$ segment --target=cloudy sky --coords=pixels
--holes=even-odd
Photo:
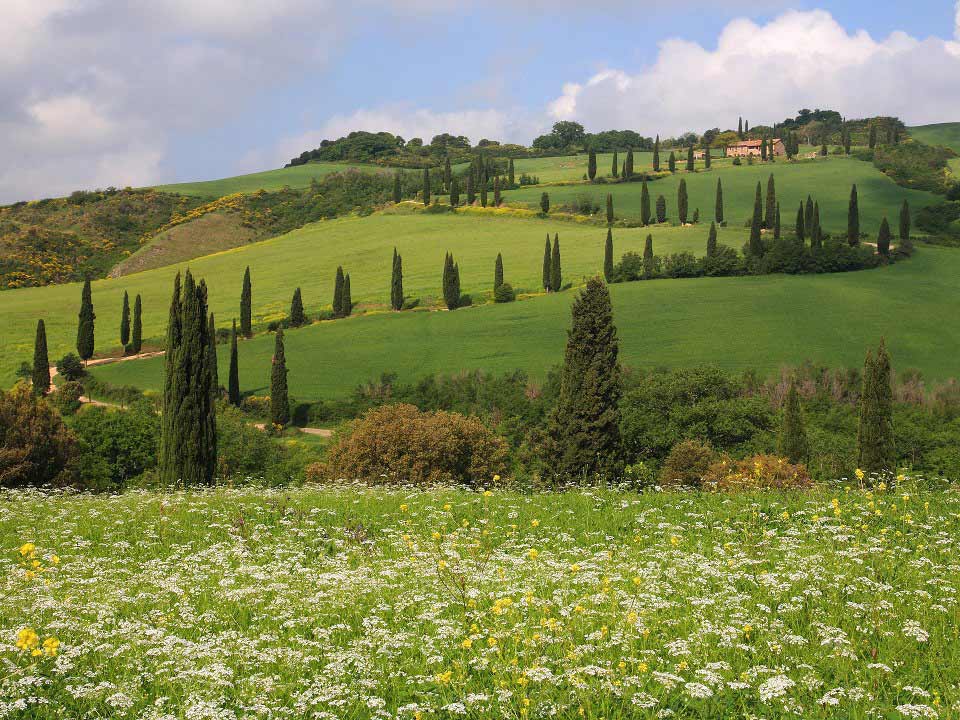
[[[634,129],[648,136],[735,125],[738,114],[757,124],[783,119],[803,107],[830,107],[848,115],[897,114],[909,124],[960,120],[960,0],[895,3],[860,0],[769,0],[765,3],[745,0],[507,0],[83,0],[2,0],[0,31],[0,202],[65,194],[74,189],[204,179],[276,167],[326,137],[335,138],[352,129],[389,130],[408,138],[448,132],[527,143],[558,119],[577,119],[589,129]]]

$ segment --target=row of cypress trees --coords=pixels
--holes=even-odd
[[[542,272],[542,287],[549,292],[558,292],[562,287],[562,280],[561,259],[559,241],[559,237],[556,233],[551,247],[549,232],[546,236],[543,259]]]

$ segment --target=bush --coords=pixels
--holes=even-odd
[[[737,166],[741,166],[742,162],[739,156],[737,156],[733,158],[732,165]]]
[[[299,478],[302,474],[305,463],[284,446],[272,439],[271,434],[258,429],[247,421],[240,411],[226,403],[220,403],[217,410],[217,439],[218,443],[217,472],[218,479],[236,481],[253,480],[273,485],[283,485]]]
[[[77,458],[77,441],[64,424],[59,414],[42,398],[36,398],[26,384],[20,383],[12,391],[0,391],[0,487],[40,486],[50,484],[61,486],[72,484],[75,479],[75,465]]]
[[[161,419],[150,402],[141,401],[128,410],[121,410],[98,407],[86,407],[73,422],[73,429],[78,438],[80,447],[80,479],[83,486],[90,489],[103,490],[123,489],[128,482],[156,466]]]
[[[498,303],[506,303],[514,301],[516,297],[515,293],[512,287],[509,283],[503,282],[494,290],[494,300]]]
[[[760,454],[740,460],[735,460],[725,455],[719,460],[711,464],[703,478],[703,487],[724,491],[777,489],[781,490],[810,488],[813,484],[805,465],[801,464],[791,464],[787,459],[773,455]]]
[[[67,416],[75,414],[81,405],[80,398],[83,393],[83,388],[82,384],[76,381],[68,381],[58,386],[55,391],[48,395],[48,399],[62,415]]]
[[[695,277],[699,275],[699,266],[696,257],[690,252],[685,251],[666,256],[663,267],[663,272],[667,277],[674,278],[684,278]]]
[[[77,381],[85,375],[85,368],[80,358],[75,353],[69,353],[57,362],[57,372],[70,381]]]
[[[247,396],[242,398],[241,403],[241,408],[243,412],[255,417],[264,418],[269,417],[271,408],[269,396]]]
[[[349,429],[330,450],[328,470],[333,476],[394,484],[428,485],[440,482],[464,483],[473,486],[488,485],[496,475],[505,472],[507,456],[507,443],[475,418],[447,412],[422,412],[412,405],[396,404],[373,409],[351,424]]]
[[[708,443],[690,439],[679,442],[671,450],[665,461],[660,473],[659,480],[660,484],[666,486],[678,485],[692,487],[700,487],[704,477],[716,458],[715,452]]]
[[[472,305],[472,299],[471,295],[467,294],[462,294],[457,304],[457,308],[467,307]]]

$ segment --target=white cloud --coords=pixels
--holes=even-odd
[[[960,0],[956,3],[955,20],[955,38],[960,42]]]
[[[635,129],[646,134],[670,134],[718,126],[730,127],[741,114],[753,124],[771,123],[792,115],[800,108],[831,108],[851,117],[878,114],[895,114],[911,124],[960,119],[960,97],[956,92],[956,79],[960,74],[960,53],[956,52],[957,43],[932,38],[920,41],[899,31],[879,42],[863,31],[848,32],[826,11],[788,12],[763,26],[746,19],[733,20],[721,31],[715,51],[675,38],[662,42],[655,62],[634,75],[618,69],[603,70],[584,83],[566,83],[561,94],[546,108],[553,119],[576,119],[594,130],[614,127]]]

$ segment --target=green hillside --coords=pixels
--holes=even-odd
[[[865,347],[885,336],[897,369],[918,368],[930,379],[957,376],[956,356],[960,351],[960,328],[943,322],[942,308],[960,302],[960,291],[955,280],[960,270],[960,250],[924,246],[911,260],[882,269],[837,275],[749,277],[638,282],[611,286],[624,363],[635,367],[715,365],[734,371],[752,367],[765,372],[810,358],[834,367],[861,365]],[[538,377],[561,360],[573,291],[506,305],[491,305],[452,312],[385,314],[318,324],[286,333],[291,393],[301,401],[338,396],[386,371],[397,372],[402,380],[412,380],[427,374],[473,368],[501,371],[523,368]],[[274,338],[266,334],[240,344],[240,380],[245,392],[266,393]],[[113,383],[157,389],[161,380],[162,361],[150,360],[115,364],[95,369],[95,375]],[[226,346],[220,346],[221,378],[226,374]]]
[[[950,122],[911,127],[908,128],[909,134],[917,140],[930,145],[940,145],[949,147],[960,154],[960,122]]]
[[[761,182],[764,194],[768,177],[773,174],[782,210],[782,221],[785,227],[793,227],[799,202],[810,194],[820,203],[822,226],[829,232],[841,232],[846,230],[848,202],[852,183],[857,183],[862,230],[870,234],[876,232],[885,213],[892,222],[897,216],[902,200],[906,198],[914,209],[936,202],[938,198],[930,193],[902,188],[878,171],[869,163],[847,158],[826,157],[811,161],[733,166],[729,164],[694,173],[680,172],[649,184],[652,208],[657,195],[663,194],[667,203],[668,218],[676,223],[677,190],[681,179],[686,179],[690,215],[699,207],[702,222],[713,219],[717,179],[722,179],[726,220],[729,224],[743,226],[751,217],[757,181]],[[584,196],[592,197],[602,208],[608,193],[613,195],[616,215],[639,219],[641,183],[618,183],[613,184],[585,184],[546,188],[526,188],[504,193],[507,200],[538,208],[542,191],[549,190],[551,207],[559,207]]]
[[[327,162],[312,162],[301,166],[277,169],[207,181],[188,182],[156,186],[154,189],[164,192],[190,196],[214,198],[236,193],[251,193],[261,189],[270,191],[288,187],[296,189],[308,187],[312,179],[353,168],[365,172],[373,172],[385,169],[377,166]]]

